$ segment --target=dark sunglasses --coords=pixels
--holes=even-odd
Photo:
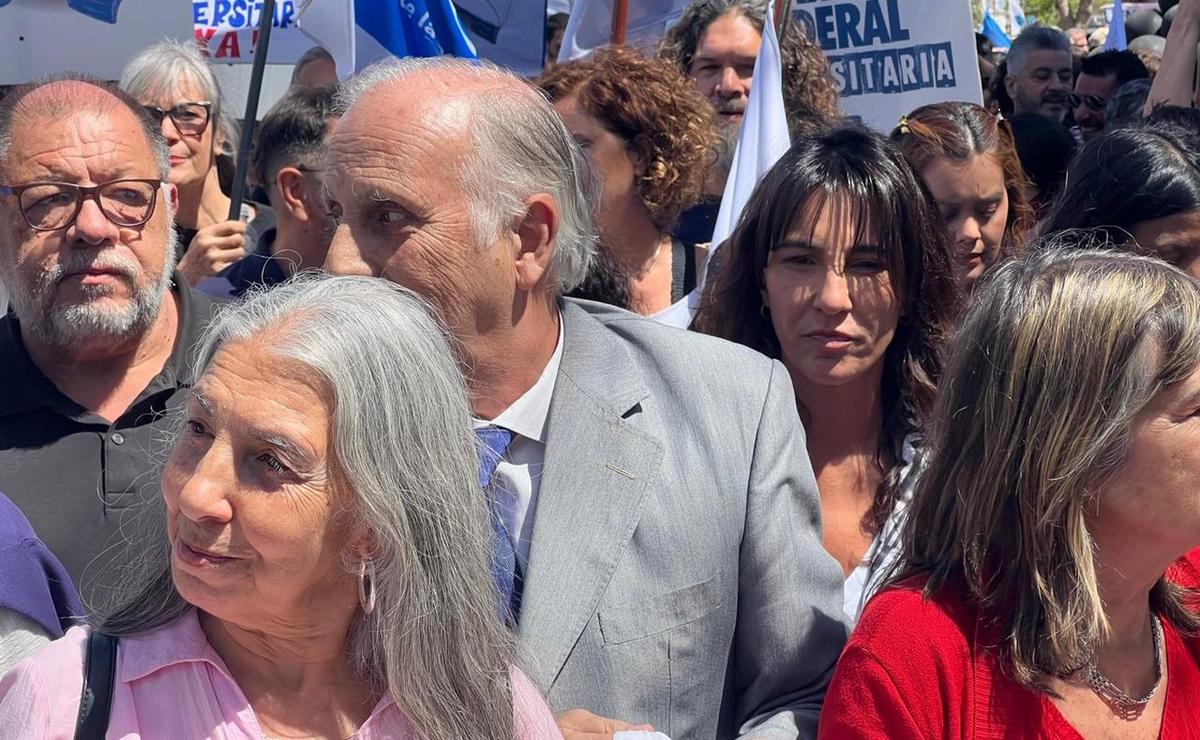
[[[1070,105],[1074,108],[1079,106],[1082,103],[1094,112],[1103,112],[1107,106],[1107,100],[1096,95],[1092,94],[1081,96],[1070,94],[1069,99]]]

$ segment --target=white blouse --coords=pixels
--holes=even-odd
[[[856,622],[867,601],[881,585],[891,566],[899,556],[901,547],[901,533],[908,509],[923,466],[916,446],[919,442],[918,436],[910,434],[904,441],[902,452],[904,466],[901,472],[901,486],[900,495],[886,521],[872,543],[862,561],[849,575],[844,583],[844,610],[852,624]]]

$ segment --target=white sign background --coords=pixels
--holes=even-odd
[[[825,51],[841,95],[842,111],[881,131],[890,132],[902,116],[923,105],[948,101],[983,103],[970,4],[964,0],[795,0],[794,13]]]
[[[116,25],[94,19],[69,8],[65,0],[14,0],[0,9],[0,84],[20,84],[45,75],[69,71],[82,71],[104,79],[115,80],[129,58],[141,49],[162,38],[190,39],[193,35],[191,2],[187,0],[123,0],[119,6]]]

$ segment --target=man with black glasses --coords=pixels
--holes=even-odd
[[[1079,126],[1084,142],[1089,141],[1099,135],[1107,124],[1107,103],[1126,82],[1149,78],[1149,72],[1136,54],[1130,51],[1118,51],[1114,50],[1083,58],[1080,73],[1076,80],[1072,101],[1075,121]]]
[[[12,305],[0,326],[0,487],[22,510],[92,603],[118,574],[121,528],[131,526],[139,504],[158,495],[158,466],[168,414],[190,382],[187,359],[214,305],[173,275],[178,240],[171,222],[177,191],[167,181],[169,163],[166,143],[151,117],[126,94],[102,82],[81,76],[42,81],[14,90],[0,102],[0,279]]]

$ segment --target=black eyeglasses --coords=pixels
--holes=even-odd
[[[1070,104],[1073,108],[1078,106],[1082,103],[1095,112],[1101,112],[1106,110],[1108,100],[1096,95],[1092,94],[1081,96],[1070,94],[1069,99]]]
[[[206,130],[211,117],[212,102],[207,101],[186,102],[167,110],[154,106],[146,105],[142,106],[155,120],[161,126],[164,118],[169,117],[180,134],[187,136],[199,136]]]
[[[146,223],[154,213],[161,179],[116,179],[96,186],[81,186],[69,183],[51,182],[37,182],[15,186],[0,185],[0,194],[16,196],[23,218],[32,229],[39,231],[54,231],[66,228],[76,221],[85,199],[93,199],[105,217],[114,224],[124,227],[135,227]]]

